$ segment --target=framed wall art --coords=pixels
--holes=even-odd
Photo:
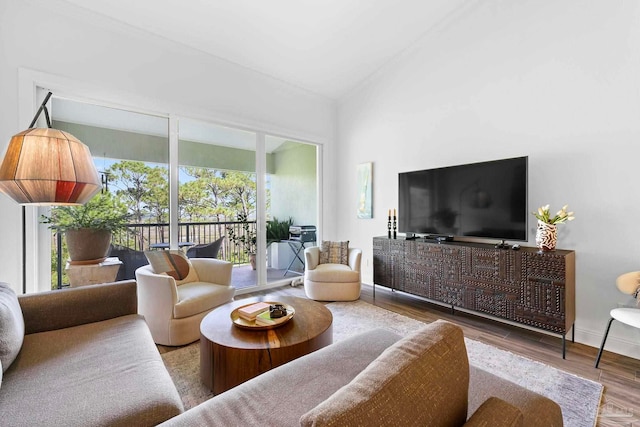
[[[357,165],[357,212],[357,218],[364,219],[370,219],[373,217],[372,212],[373,205],[372,194],[373,196],[372,185],[373,181],[372,176],[372,162],[365,163],[362,163]]]

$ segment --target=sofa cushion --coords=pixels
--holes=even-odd
[[[357,282],[361,281],[359,272],[351,269],[348,265],[340,264],[321,264],[315,269],[306,271],[306,279],[316,282],[346,283]]]
[[[178,319],[188,317],[210,310],[215,307],[231,301],[235,291],[233,287],[219,285],[206,282],[198,282],[183,283],[183,285],[177,288],[178,296],[178,301],[174,307],[174,318]]]
[[[337,242],[327,241],[323,241],[321,247],[320,252],[319,263],[322,264],[331,263],[348,265],[349,248],[348,247],[349,241]]]
[[[377,357],[390,345],[400,338],[397,334],[382,328],[363,333],[328,346],[264,373],[204,402],[181,415],[165,422],[162,426],[179,426],[183,427],[202,426],[294,426],[299,424],[300,416],[326,399],[339,388],[347,384],[373,360]]]
[[[523,416],[521,411],[514,406],[496,397],[490,397],[477,409],[465,424],[464,427],[521,427],[523,424]]]
[[[147,426],[154,425],[178,414],[183,410],[182,402],[152,339],[144,318],[135,314],[103,321],[62,329],[26,335],[22,350],[11,367],[5,373],[2,386],[1,407],[2,425],[51,426]]]
[[[176,284],[179,285],[199,280],[197,273],[184,253],[179,250],[163,250],[159,251],[145,251],[145,254],[155,274],[160,274],[164,273],[172,277],[176,280]]]
[[[25,326],[22,311],[15,293],[9,285],[5,283],[0,283],[0,360],[3,372],[9,368],[19,353],[22,346],[25,332]]]
[[[70,288],[20,295],[18,298],[25,321],[25,335],[76,326],[83,324],[97,322],[117,317],[138,313],[137,294],[137,285],[135,280],[127,280],[125,281],[93,285],[76,288]]]
[[[467,404],[469,377],[469,367],[462,331],[459,327],[445,321],[439,320],[422,328],[399,341],[385,351],[345,387],[341,388],[326,400],[301,417],[300,422],[303,426],[373,425],[382,426],[413,425],[444,426],[463,425],[467,418]]]

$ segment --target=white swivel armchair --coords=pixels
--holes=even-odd
[[[320,247],[309,247],[304,250],[305,258],[304,285],[305,292],[308,298],[321,301],[351,301],[359,299],[361,288],[361,273],[360,269],[361,263],[362,250],[357,248],[349,248],[348,253],[348,265],[333,263],[320,263]]]
[[[138,312],[144,316],[151,332],[155,343],[168,346],[181,346],[195,341],[200,338],[200,324],[202,320],[213,308],[233,300],[235,289],[231,286],[232,264],[226,261],[210,258],[194,258],[190,261],[198,276],[198,281],[178,284],[174,278],[168,275],[154,273],[150,264],[137,269],[135,273],[137,282]]]

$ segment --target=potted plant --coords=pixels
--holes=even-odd
[[[247,215],[244,213],[238,213],[238,222],[242,223],[241,226],[244,232],[237,235],[233,227],[227,227],[229,239],[232,242],[237,246],[241,247],[243,251],[248,257],[252,267],[255,271],[256,267],[256,231],[252,228],[247,220]]]
[[[268,221],[266,225],[266,236],[268,244],[272,242],[278,242],[282,240],[287,240],[289,237],[289,227],[293,224],[293,220],[291,217],[287,220],[278,220],[275,216],[272,220]]]
[[[279,220],[275,217],[271,220],[267,221],[266,229],[268,256],[268,265],[273,268],[280,269],[284,269],[289,265],[293,258],[293,254],[289,248],[287,243],[281,241],[289,239],[289,227],[293,224],[293,220],[291,217],[287,220]]]
[[[107,257],[113,232],[124,229],[130,217],[126,205],[112,196],[109,192],[99,193],[85,204],[77,206],[61,206],[52,208],[50,216],[42,215],[41,223],[49,224],[49,228],[64,233],[71,263],[84,264],[100,263]]]

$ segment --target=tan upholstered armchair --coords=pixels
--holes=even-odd
[[[198,340],[200,336],[200,322],[213,308],[233,300],[235,289],[231,286],[232,264],[226,261],[208,258],[194,258],[190,260],[199,280],[180,284],[172,277],[165,274],[155,274],[150,264],[136,269],[136,277],[138,289],[138,312],[144,316],[151,332],[155,343],[170,346],[178,346],[187,344]]]
[[[304,285],[306,296],[311,299],[323,301],[350,301],[359,299],[361,288],[361,262],[362,250],[357,248],[348,248],[348,264],[332,263],[320,263],[320,258],[321,252],[319,247],[309,247],[304,250],[305,258]]]

